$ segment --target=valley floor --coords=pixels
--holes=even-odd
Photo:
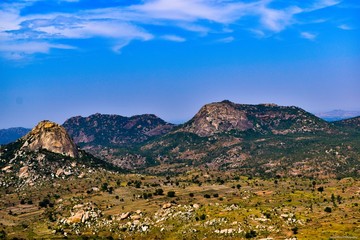
[[[96,171],[79,178],[75,177],[59,178],[29,186],[1,189],[0,212],[0,236],[7,239],[43,239],[87,239],[91,238],[124,239],[244,239],[248,238],[261,239],[360,239],[360,180],[351,178],[314,180],[305,178],[285,178],[261,179],[214,172],[202,172],[192,171],[182,175],[165,177],[144,175],[120,174],[103,171]]]

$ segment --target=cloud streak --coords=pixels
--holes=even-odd
[[[339,4],[339,0],[314,0],[307,6],[301,6],[302,2],[297,5],[289,5],[277,8],[272,5],[278,1],[274,0],[243,1],[229,0],[146,0],[133,5],[85,9],[81,9],[81,1],[75,0],[58,0],[59,8],[50,9],[46,12],[36,12],[36,6],[42,0],[19,0],[12,3],[0,3],[0,44],[8,48],[1,47],[0,52],[6,57],[15,52],[19,57],[38,53],[47,54],[53,49],[76,49],[80,46],[63,44],[63,40],[83,40],[97,38],[110,39],[113,43],[112,50],[119,53],[123,47],[135,40],[142,41],[149,41],[155,39],[162,39],[177,42],[185,42],[187,37],[181,37],[172,33],[174,28],[189,34],[198,34],[199,38],[215,34],[224,34],[222,38],[224,43],[232,42],[233,38],[226,38],[225,34],[231,30],[235,32],[241,30],[241,24],[252,24],[246,27],[250,33],[260,33],[257,37],[265,36],[269,33],[277,34],[298,23],[298,18],[303,14],[310,14],[315,11]],[[311,40],[315,39],[315,35],[303,31],[301,37]],[[76,9],[70,12],[60,7],[64,4],[72,4]],[[23,14],[24,10],[30,7],[34,10]],[[256,20],[250,23],[246,22],[249,17]],[[161,31],[155,29],[161,27]]]

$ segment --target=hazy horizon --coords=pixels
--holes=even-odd
[[[300,1],[265,0],[222,0],[218,1],[192,0],[98,1],[88,0],[4,0],[0,5],[0,129],[12,127],[31,127],[40,121],[46,119],[61,123],[73,116],[87,116],[98,112],[128,116],[151,113],[169,122],[179,122],[188,120],[205,104],[229,99],[234,102],[247,104],[274,103],[287,106],[294,105],[313,113],[330,111],[336,109],[360,111],[360,87],[359,2],[352,0],[322,0]]]

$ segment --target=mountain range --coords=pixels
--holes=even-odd
[[[130,171],[158,174],[174,174],[186,172],[194,168],[215,171],[226,171],[255,176],[302,176],[322,178],[340,176],[353,176],[359,174],[360,145],[359,136],[360,117],[331,123],[319,118],[295,106],[279,106],[275,104],[261,104],[257,105],[237,104],[226,100],[204,105],[193,118],[184,124],[176,126],[150,114],[127,117],[112,115],[95,114],[88,117],[79,116],[68,119],[62,126],[49,122],[42,122],[24,137],[13,143],[2,147],[0,153],[3,169],[18,161],[33,167],[31,159],[47,158],[39,157],[39,153],[61,154],[55,159],[87,158],[104,166],[108,164]],[[23,166],[18,166],[17,172]],[[86,154],[84,150],[92,154]]]

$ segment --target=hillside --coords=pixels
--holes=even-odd
[[[13,142],[27,134],[31,129],[30,129],[18,127],[17,128],[1,129],[0,130],[0,145],[7,144],[11,142]]]
[[[334,125],[344,128],[345,128],[351,131],[360,131],[360,116],[356,117],[339,121],[334,122]]]

